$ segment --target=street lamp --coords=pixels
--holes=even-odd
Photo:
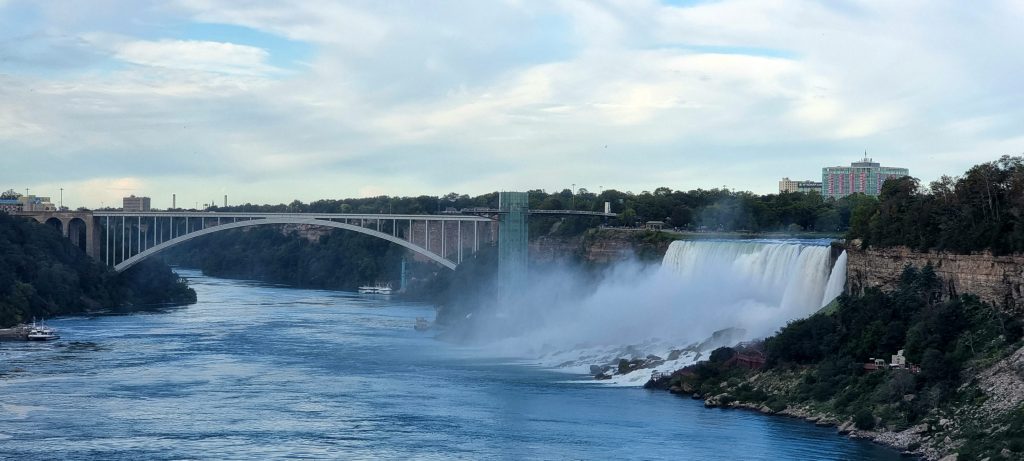
[[[62,210],[63,210],[63,204],[62,200],[63,192],[63,188],[58,189],[60,190],[59,209]]]

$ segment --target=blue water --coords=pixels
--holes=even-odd
[[[291,289],[204,277],[185,270],[199,296],[199,304],[162,313],[52,320],[64,338],[52,343],[0,343],[0,458],[7,459],[412,459],[592,459],[763,460],[795,459],[896,460],[898,454],[874,445],[837,436],[834,431],[791,419],[733,410],[707,410],[697,401],[635,388],[612,388],[572,382],[576,377],[482,357],[412,329],[416,316],[432,317],[433,308],[333,292]]]

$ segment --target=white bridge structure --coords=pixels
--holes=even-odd
[[[136,212],[115,210],[77,211],[20,212],[14,213],[55,227],[66,237],[92,257],[122,272],[140,262],[176,245],[211,233],[262,225],[303,225],[341,229],[379,238],[398,245],[450,269],[455,269],[465,258],[478,252],[482,245],[499,244],[499,265],[504,264],[511,278],[526,271],[527,233],[526,219],[530,214],[602,217],[615,217],[615,214],[574,210],[529,210],[525,192],[502,192],[498,209],[482,208],[468,209],[460,213],[422,214],[265,213],[257,212],[157,211]]]
[[[455,269],[465,256],[479,250],[482,235],[487,243],[492,241],[494,219],[478,216],[454,215],[394,215],[360,214],[188,212],[93,212],[103,235],[103,254],[94,256],[120,272],[164,250],[186,241],[212,233],[239,228],[264,225],[306,225],[342,229],[376,237],[404,247],[450,269]],[[431,238],[431,231],[438,234]]]
[[[92,212],[45,212],[19,213],[55,227],[91,256],[121,272],[150,257],[181,243],[215,232],[261,225],[303,225],[342,229],[376,237],[404,247],[450,269],[455,269],[464,258],[478,251],[482,244],[490,244],[497,239],[497,216],[446,214],[433,215],[301,213],[206,212],[198,211],[157,211],[139,212],[117,211],[96,211]]]

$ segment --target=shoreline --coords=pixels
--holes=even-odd
[[[28,341],[28,335],[31,328],[28,324],[21,324],[12,327],[0,329],[0,342]]]
[[[758,404],[740,401],[721,402],[719,398],[723,396],[702,396],[696,392],[688,392],[677,388],[673,389],[666,386],[667,380],[663,382],[652,380],[643,386],[650,391],[660,390],[677,396],[701,401],[706,409],[742,410],[756,412],[766,416],[783,417],[798,419],[819,427],[835,428],[837,435],[858,440],[865,440],[893,450],[908,459],[931,461],[943,459],[943,454],[928,449],[921,441],[921,434],[927,430],[927,425],[918,425],[902,431],[885,431],[856,429],[852,420],[841,421],[833,415],[814,411],[805,407],[787,405],[784,409],[777,411],[773,410],[766,404]]]

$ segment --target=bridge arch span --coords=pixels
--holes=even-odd
[[[412,251],[425,256],[443,266],[453,270],[456,268],[456,264],[438,254],[398,237],[371,229],[340,222],[312,218],[290,217],[268,217],[222,224],[194,231],[168,240],[132,256],[114,266],[115,271],[121,272],[150,257],[167,249],[189,240],[211,233],[252,226],[290,224],[297,224],[312,225],[342,229],[376,237],[402,246]]]
[[[59,231],[63,235],[61,236],[66,236],[65,223],[59,218],[55,217],[51,217],[45,220],[44,223],[53,227]]]

